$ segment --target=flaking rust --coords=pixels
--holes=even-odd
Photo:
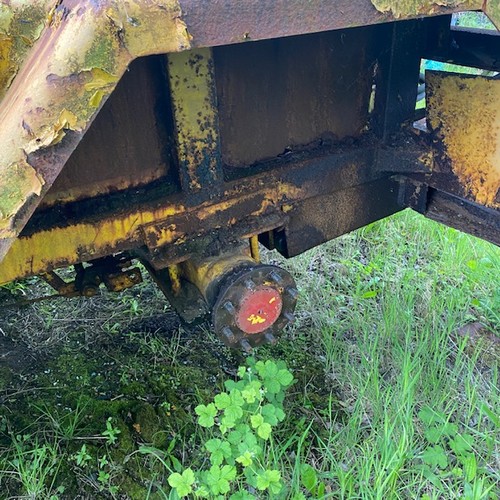
[[[0,107],[0,260],[4,257],[13,240],[17,236],[99,110],[132,60],[143,55],[181,51],[190,47],[190,37],[182,20],[180,7],[177,0],[130,0],[126,2],[119,0],[96,2],[77,0],[26,2],[14,1],[1,3],[0,18],[0,34],[7,43],[2,43],[1,56],[7,55],[6,63],[0,63],[0,73],[4,90],[9,87]],[[26,54],[21,51],[13,52],[15,40],[23,35],[18,33],[18,26],[26,15],[27,5],[32,7],[33,28],[25,41],[28,46],[33,43],[20,71],[17,62]],[[43,151],[58,144],[65,140],[65,148],[52,157],[50,164],[43,163]],[[77,132],[70,137],[68,131]]]
[[[0,102],[5,95],[26,56],[40,36],[52,12],[57,4],[57,0],[0,0]]]
[[[489,18],[491,20],[498,30],[500,30],[500,0],[487,0],[483,9]]]
[[[425,15],[430,15],[439,13],[443,8],[448,8],[454,10],[468,10],[481,9],[483,6],[483,0],[370,0],[377,10],[384,13],[389,13],[397,19]]]
[[[499,190],[500,192],[500,81],[488,78],[468,75],[446,74],[438,72],[428,72],[426,77],[427,89],[428,124],[438,140],[444,147],[443,154],[467,194],[472,196],[478,203],[494,208],[500,208]]]

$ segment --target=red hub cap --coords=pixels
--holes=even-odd
[[[266,286],[262,286],[252,290],[248,290],[241,299],[236,318],[237,326],[244,332],[248,334],[257,334],[262,332],[269,328],[279,317],[281,313],[283,303],[279,291],[271,287]]]

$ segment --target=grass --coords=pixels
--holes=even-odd
[[[500,252],[497,247],[426,220],[413,212],[403,212],[312,250],[288,262],[271,252],[264,257],[291,270],[301,292],[296,321],[277,346],[258,349],[258,359],[284,359],[297,378],[285,401],[286,419],[278,428],[265,451],[269,467],[280,469],[286,488],[274,498],[471,498],[498,498],[499,472],[499,392],[498,373],[500,318]],[[203,468],[206,433],[195,424],[194,406],[211,400],[245,357],[226,350],[205,326],[185,331],[176,321],[153,285],[149,282],[120,295],[104,294],[95,299],[40,303],[21,310],[3,310],[2,330],[36,357],[27,369],[0,374],[0,463],[0,490],[5,497],[50,498],[171,498],[166,478],[177,466]],[[313,468],[316,480],[314,488],[307,480],[305,463]],[[17,284],[15,293],[32,294],[27,285]],[[457,442],[467,441],[463,451],[457,448]],[[436,421],[423,417],[435,411]],[[443,427],[450,434],[433,435]],[[110,443],[109,432],[117,439]]]

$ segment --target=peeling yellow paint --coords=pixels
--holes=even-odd
[[[55,0],[36,0],[31,2],[20,0],[0,0],[0,29],[0,37],[7,40],[0,51],[0,95],[10,86],[2,101],[0,109],[0,142],[2,149],[0,168],[0,240],[17,235],[40,200],[37,196],[44,193],[49,186],[35,175],[28,176],[27,157],[63,141],[68,130],[84,132],[104,101],[114,89],[117,82],[132,60],[142,55],[175,52],[189,48],[190,42],[177,0],[104,0],[98,3],[79,0],[60,4]],[[54,178],[73,149],[67,148],[63,153],[59,153],[50,167]],[[9,242],[0,245],[0,261],[9,246]],[[15,218],[16,213],[21,211],[24,216]],[[19,71],[19,64],[24,58],[24,64]],[[12,77],[17,71],[17,76],[11,84]]]
[[[428,120],[430,127],[444,145],[446,156],[450,159],[452,169],[467,192],[471,194],[477,202],[492,207],[500,208],[500,202],[496,198],[500,188],[500,81],[481,77],[472,77],[428,71],[426,80],[428,87],[427,94]]]
[[[455,10],[462,10],[481,9],[483,4],[483,0],[370,0],[377,10],[384,13],[389,13],[396,18],[404,18],[432,14],[440,12],[443,7]]]
[[[217,163],[216,146],[218,138],[218,125],[214,107],[215,97],[213,85],[214,80],[212,54],[210,49],[198,49],[193,51],[172,54],[168,57],[171,98],[175,114],[176,128],[176,139],[178,146],[178,156],[182,166],[181,171],[186,171],[189,178],[184,180],[192,191],[200,190],[203,184],[209,184],[217,175]],[[189,85],[184,84],[189,80]]]
[[[0,199],[0,232],[5,232],[7,237],[11,237],[16,236],[9,231],[9,226],[5,223],[11,215],[15,214],[22,205],[22,201],[30,194],[39,195],[43,186],[43,182],[32,167],[23,158],[10,166],[11,180],[7,189],[2,189],[2,196]]]
[[[247,321],[251,323],[252,325],[261,324],[266,322],[266,319],[257,314],[251,314],[247,319]]]
[[[84,85],[85,90],[92,93],[92,94],[89,100],[89,105],[94,108],[98,107],[103,98],[109,93],[108,89],[116,84],[118,78],[104,70],[99,68],[93,68],[91,71],[92,79]]]
[[[28,154],[42,147],[46,147],[54,145],[61,141],[65,134],[65,130],[75,129],[78,120],[75,114],[64,108],[61,112],[56,122],[50,126],[43,127],[40,131],[40,134],[29,142],[24,149],[25,153]],[[29,132],[31,136],[33,132]]]
[[[47,13],[57,4],[57,0],[0,0],[0,101],[2,100],[26,56],[34,43],[40,36],[45,25]]]
[[[186,209],[180,205],[172,205],[153,211],[143,211],[133,212],[125,215],[109,217],[100,221],[88,221],[69,226],[39,232],[29,237],[25,237],[15,240],[10,250],[0,265],[0,284],[7,283],[17,278],[38,274],[51,270],[62,265],[66,266],[80,261],[82,257],[89,259],[95,257],[107,255],[113,251],[114,246],[122,242],[128,242],[132,248],[142,239],[141,227],[156,220],[160,220],[177,213],[181,213]]]

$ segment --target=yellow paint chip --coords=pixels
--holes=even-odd
[[[429,72],[426,78],[427,84],[428,122],[435,135],[441,140],[453,171],[466,192],[470,193],[479,204],[499,208],[500,203],[495,199],[500,188],[500,109],[497,105],[500,101],[500,81],[482,77],[474,77],[436,72]]]
[[[266,322],[266,319],[262,317],[259,315],[251,314],[247,319],[247,321],[251,323],[252,325],[261,324]]]
[[[0,238],[11,237],[10,217],[18,211],[23,205],[26,199],[33,195],[40,195],[43,186],[43,182],[37,174],[35,170],[25,159],[10,165],[8,171],[9,179],[9,183],[4,183],[0,177]]]

